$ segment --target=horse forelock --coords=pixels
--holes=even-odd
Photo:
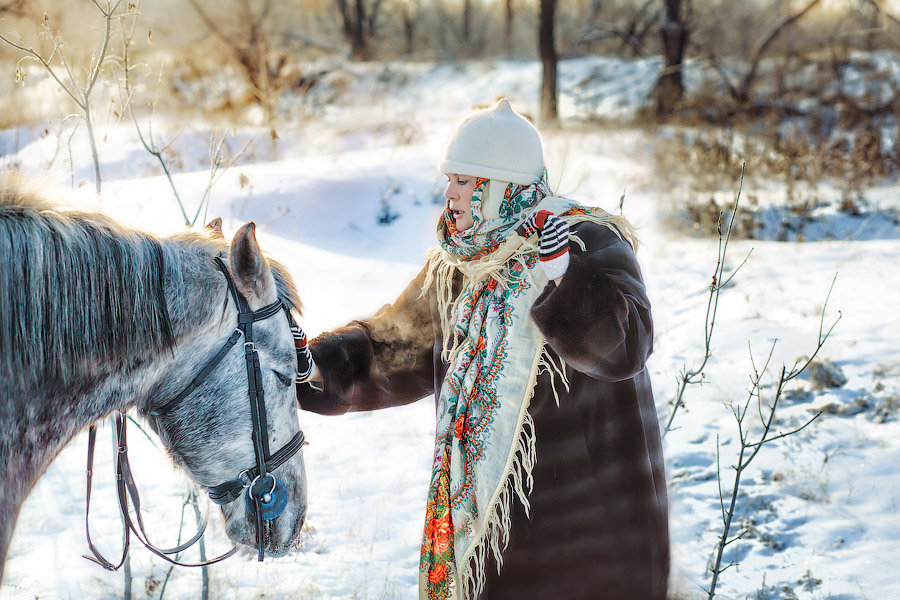
[[[164,295],[165,259],[161,242],[151,236],[126,229],[100,214],[58,212],[38,197],[12,186],[0,188],[0,331],[0,369],[5,377],[31,384],[57,382],[68,385],[137,362],[171,347],[175,339]]]
[[[270,266],[276,285],[277,294],[286,304],[289,310],[302,314],[302,303],[299,297],[294,280],[287,268],[281,263],[265,254],[266,261]],[[204,245],[209,256],[218,256],[227,261],[229,245],[224,239],[213,237],[206,233],[190,232],[184,232],[170,236],[169,240],[195,245]]]
[[[272,269],[278,295],[287,305],[289,310],[295,310],[298,315],[302,315],[302,305],[293,279],[286,267],[280,263],[268,257],[269,264]]]

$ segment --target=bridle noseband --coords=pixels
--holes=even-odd
[[[287,488],[271,473],[297,453],[306,442],[302,430],[298,430],[290,440],[275,453],[270,455],[262,375],[258,353],[254,344],[253,323],[269,318],[283,311],[287,318],[292,331],[299,330],[286,304],[281,298],[257,311],[250,310],[249,304],[237,289],[225,263],[221,258],[215,257],[214,262],[226,279],[230,295],[238,311],[238,323],[233,333],[178,395],[149,412],[157,421],[157,427],[161,429],[161,418],[170,412],[200,386],[242,337],[247,375],[255,464],[239,473],[235,478],[207,489],[210,499],[220,506],[238,499],[246,488],[245,500],[248,513],[256,519],[258,560],[263,562],[265,551],[265,534],[264,523],[275,519],[285,510],[288,500]],[[129,528],[141,542],[155,554],[171,562],[184,566],[200,566],[217,562],[234,554],[236,548],[212,560],[191,564],[179,562],[166,556],[183,550],[201,537],[206,520],[190,542],[171,549],[161,549],[150,543],[146,535],[139,512],[140,502],[130,471],[125,440],[124,419],[120,414],[117,418],[117,435],[119,454],[116,466],[117,473],[119,504],[127,525],[125,546],[122,561],[116,566],[101,556],[91,542],[88,530],[88,543],[95,557],[86,557],[108,569],[115,570],[121,565],[128,548],[127,536]],[[88,512],[90,503],[91,475],[95,429],[90,427],[88,466]],[[137,529],[129,516],[127,494],[130,495],[137,517]]]

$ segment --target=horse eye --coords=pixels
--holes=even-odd
[[[283,374],[277,371],[273,370],[273,372],[276,376],[280,383],[286,387],[292,386],[294,382],[292,377]]]

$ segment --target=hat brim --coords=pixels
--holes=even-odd
[[[529,185],[540,180],[542,175],[541,169],[536,173],[518,172],[495,168],[452,160],[444,160],[440,166],[441,172],[445,174],[453,174],[466,175],[515,183],[521,185]]]

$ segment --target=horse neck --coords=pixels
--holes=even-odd
[[[175,341],[171,349],[143,357],[130,363],[107,369],[103,376],[69,386],[48,382],[26,389],[0,377],[0,394],[9,400],[0,403],[0,458],[5,468],[0,486],[0,513],[15,509],[59,451],[80,431],[116,411],[148,404],[153,393],[177,393],[177,387],[185,385],[193,375],[191,369],[207,347],[211,347],[220,336],[220,330],[228,326],[222,318],[226,283],[207,253],[191,244],[166,240],[163,244],[166,268],[164,289]],[[13,490],[8,483],[12,478],[17,482]],[[0,552],[4,542],[0,538]]]

